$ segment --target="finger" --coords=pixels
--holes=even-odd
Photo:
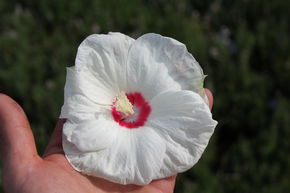
[[[162,192],[173,192],[175,184],[176,179],[176,175],[172,176],[162,179],[156,180],[155,180],[151,182],[151,185],[158,189]]]
[[[63,154],[62,141],[62,132],[63,124],[64,124],[66,120],[64,119],[59,119],[57,123],[53,133],[51,137],[50,141],[47,147],[43,157],[46,157],[52,154],[61,153]]]
[[[21,107],[12,99],[4,94],[0,94],[0,151],[2,159],[3,159],[4,173],[14,174],[16,175],[20,173],[26,169],[28,165],[40,160],[39,155],[38,157],[34,139],[29,123],[25,114]]]
[[[212,109],[213,103],[213,96],[210,90],[206,88],[205,87],[205,92],[208,98],[209,104],[209,108]]]
[[[125,185],[114,183],[101,178],[96,177],[88,176],[87,177],[92,184],[103,192],[149,192],[172,193],[175,185],[176,176],[177,175],[161,179],[155,180],[154,180],[149,184],[145,186],[141,186],[133,184],[129,184]]]

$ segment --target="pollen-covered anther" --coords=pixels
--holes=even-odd
[[[124,91],[121,91],[116,97],[114,104],[115,103],[116,110],[123,113],[126,117],[130,116],[134,114],[133,105],[131,104]]]

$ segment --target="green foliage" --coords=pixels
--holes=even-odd
[[[290,87],[286,87],[290,80],[290,38],[290,3],[286,0],[267,1],[257,0],[253,1],[247,0],[198,0],[194,1],[184,0],[117,0],[113,1],[97,0],[41,0],[37,1],[21,0],[0,1],[0,91],[8,94],[18,101],[26,112],[30,120],[40,154],[43,152],[60,111],[63,100],[63,89],[65,78],[65,67],[73,65],[77,47],[86,36],[93,33],[106,33],[110,31],[119,31],[135,38],[147,32],[154,32],[177,39],[186,44],[189,50],[196,58],[209,76],[206,80],[206,86],[213,91],[215,98],[213,113],[219,124],[209,146],[198,164],[189,171],[178,176],[175,193],[182,193],[205,192],[203,193],[236,192],[283,193],[290,191],[290,158],[289,154],[290,124]]]

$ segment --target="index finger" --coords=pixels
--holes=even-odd
[[[63,126],[66,121],[66,119],[59,119],[56,125],[50,140],[48,145],[43,156],[44,157],[46,157],[52,154],[58,154],[56,153],[64,154],[63,148],[62,145],[62,130]]]

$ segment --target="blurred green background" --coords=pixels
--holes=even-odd
[[[178,176],[175,193],[245,193],[285,193],[290,192],[290,106],[289,100],[290,94],[290,2],[286,0],[267,1],[263,0],[130,0],[67,0],[0,0],[0,91],[12,96],[23,107],[29,118],[36,140],[38,151],[42,154],[52,132],[63,102],[63,90],[65,78],[65,67],[73,65],[78,45],[87,36],[93,33],[106,33],[110,31],[119,31],[135,38],[147,32],[153,32],[172,37],[184,43],[199,62],[208,76],[204,85],[213,91],[215,98],[213,112],[214,117],[219,123],[207,149],[200,161],[189,171]]]

